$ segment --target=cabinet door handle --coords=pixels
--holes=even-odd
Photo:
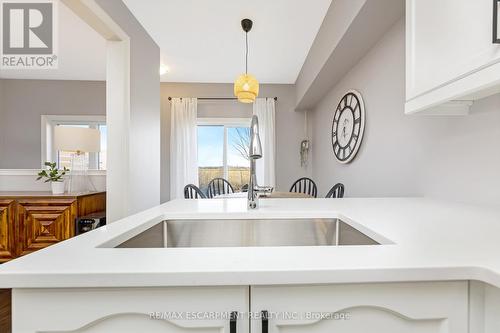
[[[262,331],[262,333],[268,333],[269,319],[269,315],[267,310],[262,310],[264,311],[261,311]]]
[[[238,312],[236,311],[234,311],[230,313],[230,333],[236,333],[237,331],[237,320]]]

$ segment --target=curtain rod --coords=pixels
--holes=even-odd
[[[237,100],[237,98],[233,97],[200,97],[202,98],[198,98],[198,100]],[[276,102],[278,99],[277,97],[273,97],[273,98]],[[172,99],[172,97],[168,97],[168,100],[171,101]],[[182,99],[182,98],[183,97],[179,98]]]

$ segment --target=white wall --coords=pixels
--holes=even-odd
[[[426,160],[422,165],[423,171],[421,184],[422,190],[427,195],[439,198],[481,204],[499,205],[500,199],[500,95],[496,95],[475,102],[472,107],[470,116],[443,119],[437,123],[430,134],[432,140],[426,150]]]
[[[472,108],[472,114],[464,117],[404,116],[405,86],[405,50],[404,21],[399,21],[380,41],[329,93],[312,112],[313,142],[313,177],[318,183],[320,195],[324,195],[335,182],[343,182],[346,186],[346,197],[405,196],[421,195],[458,201],[483,204],[492,204],[500,202],[500,176],[496,175],[500,167],[500,150],[496,146],[500,141],[500,95],[479,101]],[[359,90],[364,98],[367,119],[365,136],[358,155],[351,164],[342,165],[335,161],[331,146],[331,125],[333,113],[340,98],[349,89]]]
[[[3,80],[0,79],[0,151],[1,151],[4,144],[4,135],[2,129],[2,124],[5,122],[3,114],[4,114],[4,107],[2,102],[3,100]]]
[[[107,74],[114,73],[118,79],[109,84],[114,84],[106,89],[112,89],[120,95],[120,83],[125,86],[129,83],[128,87],[123,87],[125,96],[129,95],[129,101],[122,106],[127,119],[119,119],[119,115],[109,113],[119,113],[119,108],[111,108],[110,95],[108,95],[107,115],[108,119],[108,171],[108,219],[113,220],[160,204],[160,91],[159,80],[160,51],[157,45],[121,0],[112,1],[102,0],[95,1],[110,18],[128,37],[129,54],[125,57],[120,57],[120,45],[110,45],[117,42],[108,41],[108,69]],[[128,73],[124,74],[124,80],[120,80],[120,75],[115,71],[110,71],[110,66],[118,66],[111,62],[114,56],[117,62],[124,64],[123,70]],[[119,129],[114,131],[114,120],[120,123]],[[121,153],[121,149],[128,144],[128,148]],[[124,138],[120,143],[120,136]]]
[[[17,169],[13,170],[5,169],[0,169],[0,191],[51,191],[51,185],[42,181],[36,181],[38,169]],[[106,191],[106,176],[103,172],[97,171],[90,171],[89,176],[97,191]]]
[[[320,196],[324,196],[331,186],[338,182],[344,183],[346,187],[346,196],[364,197],[379,196],[404,196],[417,195],[421,193],[417,177],[422,163],[425,144],[422,138],[422,131],[429,119],[407,117],[403,113],[405,85],[404,80],[404,29],[403,22],[398,22],[370,52],[329,92],[312,113],[313,137],[313,177],[317,182]],[[366,122],[365,135],[357,157],[350,164],[342,165],[335,160],[331,144],[331,130],[333,114],[340,99],[348,89],[355,89],[361,92],[364,99],[366,110]]]

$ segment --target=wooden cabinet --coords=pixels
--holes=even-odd
[[[12,199],[0,199],[0,262],[5,262],[12,259],[16,257],[15,226],[15,201]]]
[[[21,256],[70,238],[74,236],[75,232],[75,221],[77,214],[77,199],[73,198],[49,199],[17,199],[18,253]]]
[[[9,289],[0,289],[0,332],[5,333],[12,333],[12,324],[11,320],[12,316],[12,308],[11,295],[12,291]]]
[[[33,252],[72,237],[75,235],[75,221],[77,217],[106,210],[106,192],[101,192],[77,195],[60,195],[54,196],[46,192],[0,192],[0,264]],[[11,333],[11,290],[0,289],[0,332]]]
[[[252,302],[252,311],[258,313],[267,310],[268,318],[267,324],[261,319],[253,321],[251,333],[267,332],[263,326],[267,326],[270,333],[322,333],[337,332],[348,333],[371,332],[400,333],[468,333],[468,282],[420,282],[415,283],[348,284],[313,286],[256,286],[251,288]]]
[[[94,193],[82,195],[63,195],[53,196],[48,193],[40,192],[0,192],[0,262],[5,262],[75,236],[75,221],[77,217],[96,212],[105,211],[106,204],[105,192]]]
[[[489,0],[406,0],[406,104],[405,109],[406,113],[424,112],[434,114],[466,114],[473,101],[500,91],[500,44],[492,43],[493,15],[493,2]]]

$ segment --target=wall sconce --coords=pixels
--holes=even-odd
[[[493,0],[493,43],[500,44],[500,36],[498,24],[499,16],[499,6],[500,0]]]

